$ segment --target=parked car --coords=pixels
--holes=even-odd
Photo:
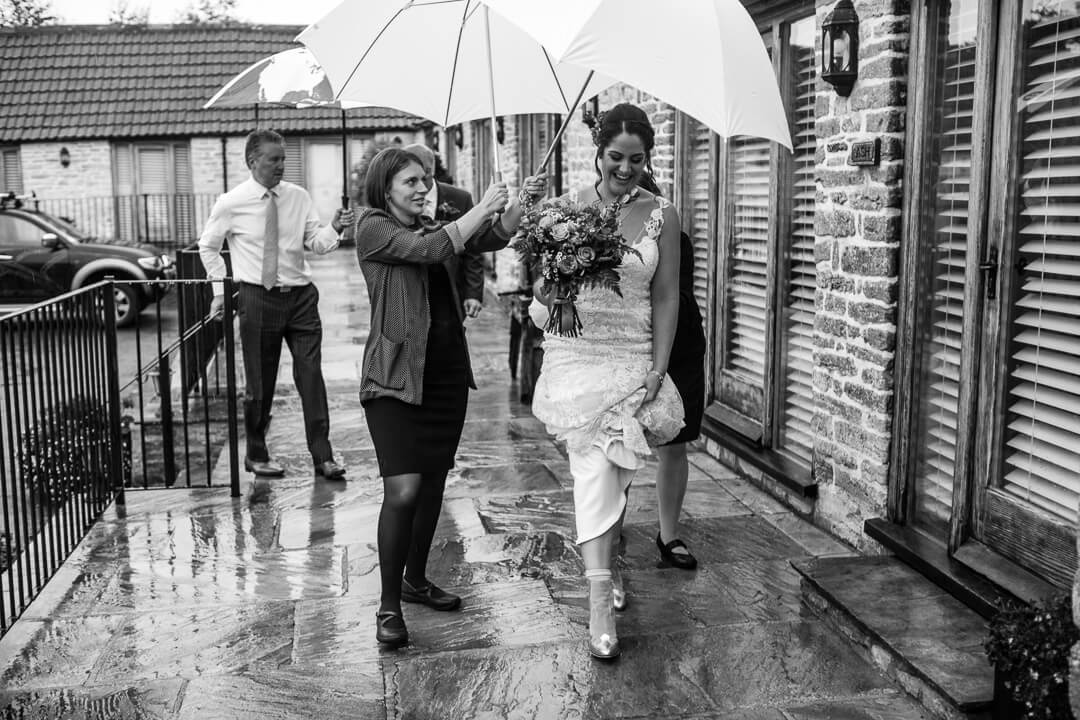
[[[121,281],[169,280],[176,277],[175,265],[171,257],[152,244],[128,245],[100,243],[64,219],[30,208],[26,197],[9,192],[0,194],[0,305],[29,305],[92,284],[111,276],[117,282],[114,286],[117,326],[130,326],[146,306],[161,299],[168,291],[168,284],[150,283],[127,284]]]

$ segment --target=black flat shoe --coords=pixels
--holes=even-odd
[[[697,560],[689,551],[685,543],[678,538],[666,544],[662,542],[661,535],[658,533],[656,541],[661,556],[666,562],[675,567],[681,569],[690,570],[697,567]],[[687,551],[686,553],[676,553],[672,551],[677,547],[681,547]]]
[[[394,647],[402,646],[408,642],[408,632],[402,614],[397,611],[381,611],[376,613],[376,639],[379,643]]]
[[[458,609],[461,604],[461,597],[447,592],[429,582],[425,587],[416,589],[408,581],[403,579],[402,582],[401,599],[406,602],[423,604],[437,611],[450,611]]]

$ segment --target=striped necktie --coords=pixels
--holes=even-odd
[[[265,289],[270,290],[276,286],[277,282],[279,240],[278,235],[278,218],[276,198],[276,193],[272,190],[268,190],[266,196],[268,200],[265,225],[262,265],[261,283]]]

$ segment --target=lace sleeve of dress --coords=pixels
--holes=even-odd
[[[663,213],[665,209],[671,206],[671,203],[661,196],[656,196],[657,207],[651,212],[649,217],[645,222],[644,229],[648,237],[653,240],[657,240],[662,232],[664,221]]]

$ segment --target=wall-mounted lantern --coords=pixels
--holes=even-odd
[[[463,148],[464,142],[463,125],[459,124],[453,128],[453,141],[455,145],[459,150]]]
[[[599,97],[597,94],[585,102],[582,106],[582,122],[588,126],[591,126],[591,120],[596,118],[599,113]]]
[[[71,161],[71,157],[69,152],[66,147],[61,147],[59,154],[59,158],[61,166],[65,168],[69,167]]]
[[[503,116],[496,116],[496,139],[499,144],[503,144],[505,139],[504,119]]]
[[[858,76],[858,57],[859,19],[851,0],[838,0],[832,11],[827,15],[822,24],[822,43],[821,78],[833,85],[838,95],[849,96]]]

